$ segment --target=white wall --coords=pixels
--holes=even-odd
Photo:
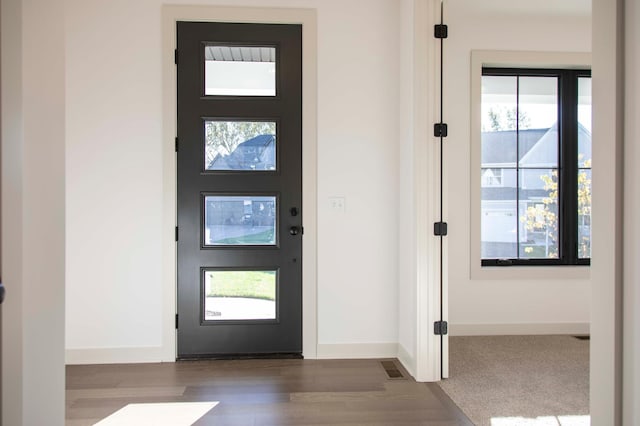
[[[65,198],[64,189],[64,26],[61,0],[36,1],[2,0],[2,207],[3,281],[7,289],[7,297],[3,305],[2,360],[2,424],[7,425],[64,425],[64,275]]]
[[[546,278],[532,279],[532,271],[541,272],[538,268],[500,268],[492,278],[472,276],[472,261],[469,248],[471,243],[470,174],[470,143],[472,130],[470,126],[470,59],[472,50],[556,51],[590,52],[591,22],[589,2],[574,2],[573,6],[583,3],[577,12],[568,13],[559,2],[549,1],[531,3],[499,1],[450,0],[445,3],[445,21],[449,26],[449,37],[445,42],[445,120],[449,125],[449,136],[446,140],[446,178],[445,201],[448,212],[446,219],[449,224],[448,249],[449,318],[452,334],[567,333],[588,332],[590,295],[590,282],[587,268],[574,274],[556,270],[546,271]]]
[[[160,22],[159,6],[154,7],[150,2],[131,2],[67,1],[66,5],[67,87],[67,299],[66,348],[139,347],[160,346],[161,292],[160,234],[162,191],[161,147]]]
[[[161,245],[162,177],[162,79],[161,12],[162,0],[128,1],[70,0],[66,2],[67,56],[67,288],[67,348],[74,353],[74,362],[82,362],[83,350],[129,351],[136,348],[154,353],[164,343],[162,333]],[[394,0],[358,1],[328,0],[247,0],[233,5],[318,8],[318,343],[330,350],[361,343],[369,348],[394,348],[397,341],[397,284],[397,220],[399,68],[398,61],[399,8]],[[329,196],[344,196],[347,202],[344,214],[329,210]],[[202,4],[222,4],[226,2],[211,0]]]
[[[397,281],[397,208],[398,163],[399,53],[398,49],[399,15],[398,2],[391,0],[369,2],[333,0],[318,0],[318,169],[318,268],[318,315],[319,343],[397,343],[397,313],[396,309]],[[331,212],[326,198],[333,195],[345,196],[346,209],[344,214]]]

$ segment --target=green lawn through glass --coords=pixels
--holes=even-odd
[[[276,271],[207,271],[205,278],[207,293],[207,297],[236,297],[260,299],[274,301],[276,293]]]
[[[215,244],[233,245],[238,244],[242,244],[246,245],[255,244],[265,245],[272,244],[274,240],[274,229],[270,229],[259,233],[247,235],[236,237],[227,238],[214,241]]]

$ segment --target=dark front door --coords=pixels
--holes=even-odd
[[[219,356],[281,354],[302,354],[302,181],[301,25],[291,25],[177,22],[177,175],[178,209],[177,248],[178,266],[177,289],[177,337],[179,358]]]

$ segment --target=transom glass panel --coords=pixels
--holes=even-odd
[[[210,96],[276,96],[276,48],[267,46],[236,46],[210,45],[205,47],[205,95]]]

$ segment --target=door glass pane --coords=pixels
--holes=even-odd
[[[244,46],[217,46],[205,46],[205,95],[238,96],[276,96],[276,47]]]
[[[220,270],[204,270],[204,321],[234,320],[276,320],[276,294],[277,272],[273,270],[244,270],[240,271]]]
[[[551,169],[526,169],[520,170],[519,203],[519,226],[520,258],[558,258],[558,203],[557,170]]]
[[[482,122],[481,157],[482,167],[494,167],[498,165],[502,167],[515,167],[517,156],[517,132],[515,118],[517,114],[517,77],[511,76],[482,76]]]
[[[591,78],[578,78],[578,157],[579,167],[591,167],[592,156],[591,153],[591,129],[592,107],[591,82]]]
[[[276,196],[204,196],[204,211],[205,217],[204,244],[208,246],[253,245],[276,245]]]
[[[519,153],[520,167],[532,167],[555,168],[558,162],[558,99],[557,90],[558,86],[557,77],[519,77],[519,101],[518,105]]]
[[[205,125],[205,159],[204,170],[219,171],[271,171],[276,170],[276,122],[220,121],[206,120]]]

